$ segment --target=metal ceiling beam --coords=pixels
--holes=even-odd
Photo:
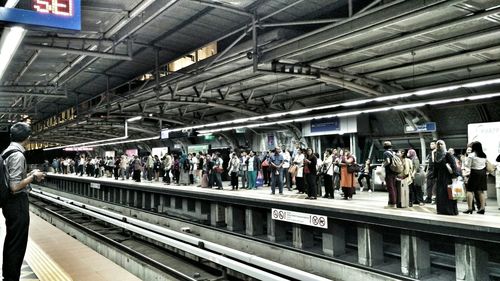
[[[34,96],[48,98],[67,98],[67,96],[63,94],[64,95],[56,94],[41,93],[29,92],[21,92],[5,91],[1,91],[0,93],[0,97],[5,96]]]
[[[405,76],[401,74],[401,71],[407,68],[424,69],[429,71],[426,72],[432,72],[426,66],[430,64],[443,62],[446,61],[461,61],[461,57],[472,57],[478,59],[477,55],[480,55],[484,53],[494,52],[498,52],[500,50],[500,46],[494,43],[492,47],[484,48],[477,50],[473,50],[465,52],[461,52],[457,54],[453,55],[446,55],[432,58],[415,62],[409,62],[398,67],[393,67],[385,68],[374,71],[363,73],[366,75],[373,76],[391,74],[389,73],[398,72],[399,74],[399,78],[410,77],[414,76],[416,74],[412,73]],[[481,61],[485,62],[490,59],[486,59],[480,58]],[[434,67],[431,68],[434,69]]]
[[[258,24],[258,27],[262,28],[275,27],[285,27],[289,26],[306,25],[311,25],[326,24],[333,23],[341,21],[346,20],[346,18],[340,18],[336,19],[325,19],[319,20],[299,21],[291,22],[271,23],[264,23]]]
[[[82,49],[66,48],[62,47],[48,46],[35,44],[25,43],[22,48],[40,50],[44,51],[60,53],[62,52],[74,54],[79,55],[95,57],[106,59],[119,60],[131,61],[133,60],[132,56],[119,54],[112,54],[104,52],[95,51],[91,51]]]
[[[26,43],[37,44],[44,44],[42,43],[51,44],[76,44],[82,46],[87,44],[104,45],[113,45],[115,41],[104,39],[87,38],[79,37],[70,37],[52,36],[28,36],[22,41]]]
[[[36,50],[34,53],[26,63],[22,70],[18,73],[16,78],[13,83],[13,84],[17,84],[22,77],[26,72],[28,69],[34,62],[38,57],[40,53],[40,50]]]
[[[356,92],[365,96],[380,96],[383,94],[368,87],[362,86],[355,83],[351,82],[341,79],[332,77],[324,74],[320,74],[320,77],[317,79],[326,83],[332,84],[336,86]]]
[[[261,62],[268,62],[285,57],[291,57],[320,48],[330,45],[330,42],[335,40],[344,36],[352,36],[372,30],[375,28],[382,28],[386,26],[400,22],[411,17],[417,17],[426,13],[432,10],[450,6],[456,3],[464,2],[462,0],[415,0],[411,1],[401,1],[389,4],[385,9],[380,9],[370,13],[357,15],[354,16],[342,24],[330,25],[287,41],[267,49],[262,50]]]
[[[371,53],[371,49],[385,49],[384,46],[389,45],[395,45],[406,40],[414,39],[416,37],[439,31],[445,30],[459,26],[463,26],[472,21],[482,19],[488,16],[496,14],[500,12],[500,8],[499,8],[488,11],[479,13],[475,15],[466,17],[451,21],[441,25],[433,25],[432,27],[423,29],[416,32],[405,34],[402,36],[398,36],[378,43],[372,44],[351,50],[342,53],[307,62],[310,64],[316,64],[323,63],[330,60],[339,61],[343,61],[343,58],[351,56],[355,54]],[[452,43],[449,41],[460,41],[460,35],[451,39],[448,39],[443,42],[432,43],[416,47],[413,44],[410,49],[414,51],[423,47],[435,44],[439,44]],[[364,61],[352,64],[337,66],[340,67],[357,67],[363,65]],[[337,43],[347,38],[343,37],[338,40],[331,41],[330,43]],[[480,36],[483,32],[474,32],[475,35]],[[391,53],[384,52],[383,56],[390,56]],[[377,59],[372,56],[370,56],[370,59]],[[401,52],[400,50],[395,53]]]
[[[208,2],[209,1],[199,0],[188,0],[191,2],[198,3],[207,6],[213,7],[219,9],[225,10],[230,12],[246,16],[251,17],[253,16],[253,14],[246,11],[245,10],[234,7],[220,3]]]
[[[119,30],[116,25],[105,34],[105,38],[110,38],[112,37],[116,39],[113,45],[105,49],[104,52],[111,50],[115,46],[116,46],[154,19],[166,10],[171,7],[180,0],[171,0],[166,3],[163,1],[154,1],[140,13],[140,17],[137,16],[124,19],[122,23],[118,23],[122,26]],[[57,79],[52,80],[55,84],[61,77],[65,75],[70,71],[78,64],[86,58],[86,56],[81,56],[74,60],[75,63],[62,70],[56,77]],[[93,58],[82,66],[80,70],[70,75],[63,81],[58,81],[61,86],[72,79],[82,71],[94,63],[99,58]],[[133,10],[129,14],[135,14]]]

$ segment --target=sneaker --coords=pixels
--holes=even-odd
[[[362,187],[360,187],[360,192],[363,192],[364,188]]]
[[[370,193],[373,191],[370,189],[367,191]]]

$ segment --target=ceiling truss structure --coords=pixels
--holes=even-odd
[[[130,132],[137,138],[158,135],[161,128],[172,128],[292,110],[369,97],[377,97],[404,91],[500,75],[500,0],[474,0],[355,1],[288,0],[272,1],[253,0],[233,1],[186,0],[152,1],[140,6],[138,0],[126,0],[111,4],[103,0],[83,1],[83,31],[75,34],[30,30],[0,85],[0,129],[4,129],[12,122],[28,116],[35,123],[41,123],[73,107],[77,118],[37,132],[36,139],[42,142],[74,143],[106,137],[93,132],[105,131],[108,136],[119,135],[118,124],[124,119],[139,115],[145,118],[138,129]],[[181,58],[193,58],[193,53],[214,41],[217,45],[217,54],[173,72],[168,64]],[[499,90],[496,85],[474,90],[478,92]],[[487,110],[478,106],[481,118],[489,118]]]

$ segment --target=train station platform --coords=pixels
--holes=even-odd
[[[124,269],[78,241],[36,215],[30,214],[30,229],[28,247],[21,273],[21,281],[71,281],[69,280],[94,281],[115,280],[132,281],[141,280],[136,277]],[[3,216],[0,216],[0,253],[3,251],[3,243],[5,236],[5,222]],[[0,254],[0,262],[3,258]]]
[[[297,190],[288,191],[285,187],[282,195],[279,195],[277,189],[274,196],[271,193],[271,187],[267,186],[268,185],[251,190],[245,189],[232,190],[229,181],[223,181],[223,191],[216,188],[202,188],[197,185],[179,185],[172,183],[168,185],[161,181],[148,181],[141,179],[141,182],[136,182],[130,179],[122,180],[118,180],[108,177],[102,177],[96,178],[84,176],[80,177],[73,174],[66,175],[50,173],[48,175],[62,178],[75,179],[80,179],[97,183],[109,183],[127,186],[154,188],[169,190],[183,190],[196,192],[202,194],[221,194],[228,196],[239,198],[257,198],[265,200],[276,200],[281,202],[286,201],[314,206],[348,209],[352,211],[361,210],[392,214],[400,216],[413,216],[417,214],[427,215],[435,215],[439,218],[446,218],[446,216],[436,214],[436,204],[426,204],[422,206],[415,206],[407,208],[387,208],[388,193],[384,191],[377,191],[369,192],[365,189],[361,192],[358,186],[352,200],[343,200],[342,196],[336,191],[334,200],[323,198],[318,194],[317,200],[305,200],[307,194],[298,194]],[[500,207],[495,199],[487,199],[485,216],[476,214],[468,215],[461,213],[467,209],[467,202],[458,201],[459,214],[461,218],[469,218],[465,221],[491,221],[490,216],[496,216],[500,217]]]

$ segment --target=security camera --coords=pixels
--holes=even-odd
[[[246,57],[250,60],[254,59],[253,58],[253,53],[249,51],[249,52],[246,53]]]

